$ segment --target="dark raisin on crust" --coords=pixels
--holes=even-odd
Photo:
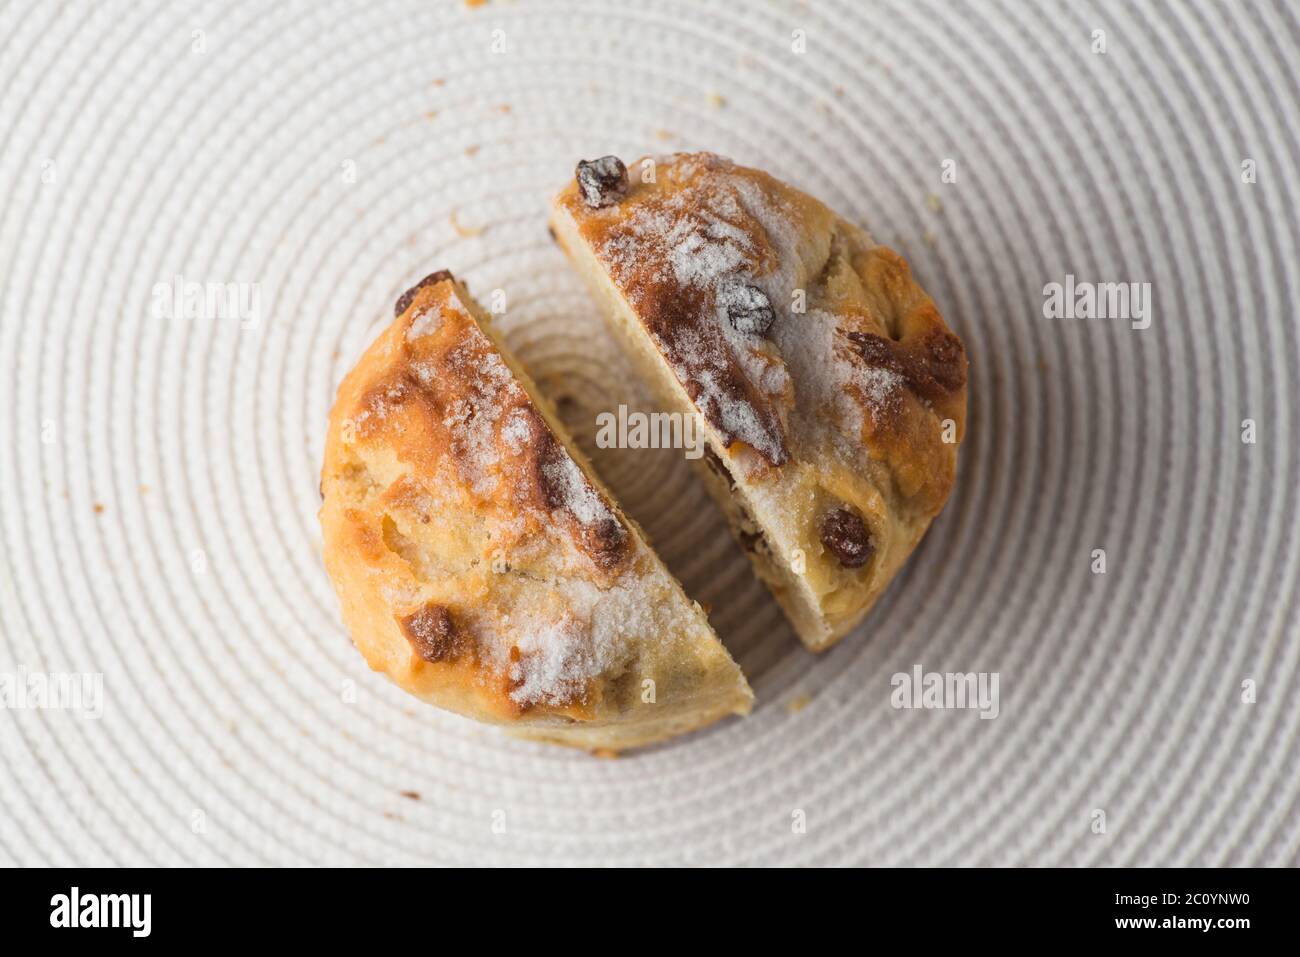
[[[607,155],[591,161],[582,160],[577,164],[575,175],[579,189],[587,206],[597,208],[611,205],[617,202],[626,194],[628,187],[628,177],[626,167],[617,156]]]
[[[433,285],[444,280],[455,279],[449,270],[440,270],[423,278],[415,285],[402,294],[395,303],[395,315],[400,316],[408,309],[418,291],[427,286]]]
[[[853,331],[843,333],[868,365],[885,368],[902,376],[912,390],[927,399],[935,399],[956,393],[966,385],[966,365],[964,348],[959,338],[950,332],[937,330],[900,343],[876,334]]]
[[[767,296],[762,290],[741,280],[731,280],[724,284],[718,291],[719,301],[725,310],[729,323],[743,335],[765,336],[775,319],[775,313]]]
[[[534,478],[542,503],[550,510],[566,510],[572,515],[570,496],[571,491],[558,477],[565,474],[568,455],[539,416],[536,417],[534,464]],[[601,569],[613,569],[629,554],[630,542],[626,528],[614,517],[604,517],[584,523],[574,519],[577,539],[581,549]]]
[[[465,639],[456,627],[449,610],[444,606],[434,603],[428,603],[414,613],[398,619],[401,629],[417,655],[427,662],[435,663],[453,660],[461,655],[465,649]]]
[[[820,541],[837,559],[842,566],[848,568],[858,568],[867,563],[875,550],[860,514],[845,507],[838,507],[823,515],[820,528]]]
[[[627,532],[616,519],[606,518],[584,527],[581,534],[585,549],[599,567],[607,569],[617,566],[628,552]]]

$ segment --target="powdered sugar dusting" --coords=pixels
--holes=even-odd
[[[825,427],[828,422],[846,434],[855,447],[861,436],[864,410],[877,424],[899,408],[906,384],[902,376],[887,368],[867,365],[837,328],[839,320],[830,312],[814,309],[801,316],[796,315],[778,331],[778,344],[799,384],[798,398],[801,421],[809,428]]]
[[[599,494],[582,473],[576,462],[566,452],[562,452],[544,464],[543,471],[550,486],[557,492],[563,507],[570,511],[583,526],[590,527],[604,522],[617,521],[615,515]]]
[[[758,283],[775,304],[789,304],[791,293],[800,280],[796,272],[799,261],[798,231],[789,208],[773,198],[753,181],[742,177],[734,177],[733,185],[747,213],[755,218],[761,226],[775,252],[772,268],[756,278]]]
[[[870,367],[854,364],[850,380],[857,384],[866,398],[869,410],[882,412],[898,400],[901,391],[905,386],[905,381],[902,376],[891,370],[881,367]]]
[[[515,408],[510,412],[501,430],[501,436],[513,454],[519,454],[523,451],[531,436],[533,425],[533,418],[527,411],[521,408]]]
[[[439,305],[436,301],[431,304],[422,308],[413,315],[405,336],[407,342],[435,333],[442,327],[444,319]]]
[[[513,686],[509,696],[517,703],[525,706],[539,704],[562,705],[581,698],[593,679],[614,677],[627,665],[634,652],[633,643],[653,642],[665,628],[672,628],[670,610],[647,600],[646,581],[629,574],[605,590],[586,580],[566,579],[555,583],[556,594],[565,609],[558,617],[536,616],[526,612],[513,620],[518,629],[514,644],[519,656],[509,662],[507,672]]]
[[[550,704],[563,704],[581,695],[589,681],[603,673],[607,665],[600,646],[591,640],[590,631],[576,618],[566,617],[556,621],[534,626],[521,634],[516,643],[521,659],[510,664],[509,677],[513,686],[509,696],[521,705]]]

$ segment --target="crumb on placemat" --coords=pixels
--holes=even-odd
[[[800,693],[791,698],[786,705],[787,711],[791,714],[796,714],[805,709],[811,703],[812,699],[811,695],[804,693]]]
[[[483,234],[485,227],[470,227],[462,225],[459,220],[459,211],[453,209],[449,217],[449,222],[457,234],[463,238],[472,238]]]

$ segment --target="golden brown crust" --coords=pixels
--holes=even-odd
[[[443,272],[406,295],[407,309],[385,335],[385,368],[368,382],[353,419],[357,443],[381,442],[393,450],[399,460],[431,473],[449,460],[476,507],[500,514],[524,510],[535,520],[551,521],[567,532],[572,542],[601,572],[614,572],[627,556],[627,528],[571,461],[523,389],[513,381],[494,344],[479,328],[457,296],[449,273]],[[436,315],[438,326],[419,336],[421,324]],[[397,488],[409,492],[415,487],[408,481]],[[584,503],[593,514],[579,514]]]
[[[961,341],[948,330],[933,302],[916,284],[905,261],[817,201],[766,174],[709,154],[678,154],[630,163],[628,188],[610,202],[592,207],[573,183],[556,197],[552,229],[615,314],[632,316],[614,327],[635,339],[639,328],[673,379],[661,392],[672,405],[679,396],[703,417],[717,449],[712,482],[740,537],[811,647],[824,647],[861,619],[946,501],[955,479],[956,453],[965,429],[967,360]],[[854,544],[843,536],[861,526],[869,540]],[[832,549],[823,536],[828,520],[837,531]]]
[[[465,289],[444,273],[429,276],[399,301],[405,308],[344,379],[330,421],[322,480],[325,560],[355,642],[371,664],[413,694],[462,714],[501,723],[550,740],[587,746],[632,747],[748,708],[749,692],[737,669],[702,617],[556,432],[557,424],[529,393],[530,384],[501,348]],[[658,691],[643,703],[641,683],[649,679]]]

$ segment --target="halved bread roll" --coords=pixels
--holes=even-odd
[[[369,663],[411,694],[463,715],[504,725],[525,736],[587,748],[616,750],[649,744],[749,710],[753,694],[696,603],[692,602],[647,545],[639,528],[620,511],[466,290],[446,272],[428,277],[398,301],[396,321],[375,341],[341,385],[330,420],[322,477],[324,557],[354,641]]]
[[[905,261],[817,201],[769,176],[711,154],[699,153],[642,159],[628,172],[615,156],[579,164],[575,180],[554,199],[551,229],[602,305],[611,325],[668,409],[698,416],[709,442],[707,481],[741,542],[808,648],[825,649],[858,624],[908,557],[949,495],[965,426],[967,361],[962,345],[911,276]]]

